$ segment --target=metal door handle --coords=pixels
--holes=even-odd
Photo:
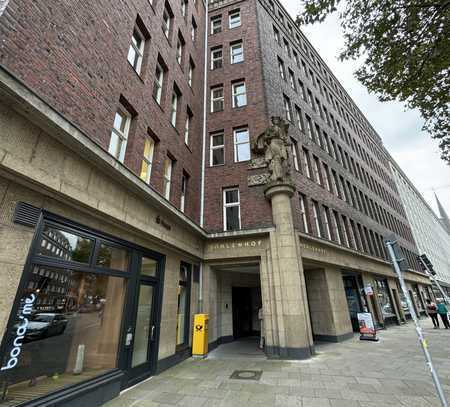
[[[155,326],[153,325],[151,329],[151,331],[150,340],[152,341],[154,340],[154,336]]]

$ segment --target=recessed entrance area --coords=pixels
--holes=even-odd
[[[259,349],[261,329],[261,322],[259,312],[262,306],[260,276],[258,263],[244,263],[240,264],[230,264],[212,267],[210,286],[215,290],[215,295],[211,297],[215,304],[212,308],[215,312],[211,313],[209,330],[211,347],[216,349],[209,356],[213,358],[224,357],[264,357],[263,351]]]

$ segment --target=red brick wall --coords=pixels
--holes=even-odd
[[[258,40],[256,9],[256,4],[254,0],[240,2],[230,2],[224,7],[211,7],[209,13],[210,18],[217,15],[222,15],[222,32],[217,34],[209,35],[208,46],[208,68],[210,68],[210,50],[218,45],[223,45],[223,68],[209,71],[208,80],[208,111],[210,111],[210,87],[219,84],[224,84],[224,100],[225,104],[223,112],[208,113],[208,134],[206,148],[207,154],[205,204],[205,227],[210,231],[223,231],[223,211],[222,192],[225,187],[239,187],[240,193],[242,230],[272,225],[272,220],[270,204],[265,200],[262,187],[248,187],[247,176],[254,172],[248,170],[249,162],[234,163],[233,127],[249,126],[250,139],[254,139],[265,130],[269,123],[266,111],[262,72],[262,64]],[[209,134],[219,130],[224,131],[225,145],[225,165],[212,167],[209,164]],[[247,95],[247,106],[239,108],[232,108],[231,99],[231,82],[238,79],[245,79]],[[230,42],[242,39],[244,50],[244,62],[236,64],[230,64]],[[228,17],[229,11],[240,7],[241,15],[241,26],[230,30],[228,26]]]
[[[205,9],[201,0],[194,6],[193,0],[189,0],[186,21],[181,15],[180,1],[168,0],[175,16],[171,44],[166,39],[161,28],[164,0],[154,0],[151,7],[149,0],[122,1],[124,0],[77,2],[62,0],[31,1],[17,0],[10,2],[0,21],[0,63],[37,93],[53,107],[76,125],[103,148],[108,149],[113,120],[121,94],[130,103],[137,113],[130,132],[124,164],[139,175],[145,137],[148,127],[160,139],[155,152],[151,183],[158,191],[162,190],[162,163],[168,151],[177,160],[173,171],[171,201],[179,208],[181,178],[183,169],[191,175],[186,205],[186,214],[198,221],[199,217],[199,201],[202,123],[204,20]],[[126,59],[136,19],[139,14],[151,39],[146,43],[145,54],[140,77]],[[169,68],[161,107],[151,98],[156,62],[159,53]],[[171,92],[174,80],[183,94],[179,111],[179,135],[169,122],[169,112]],[[179,28],[186,42],[184,72],[175,60],[176,36]],[[183,130],[187,104],[194,114],[190,148],[183,143]],[[189,87],[187,82],[189,54],[196,65],[193,90]],[[190,32],[192,14],[198,26],[196,44],[192,44]]]

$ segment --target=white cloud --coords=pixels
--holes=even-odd
[[[398,102],[381,102],[354,78],[353,73],[357,68],[360,61],[339,61],[337,57],[344,44],[344,40],[337,16],[336,14],[327,17],[324,23],[306,26],[301,29],[335,75],[381,137],[385,146],[406,174],[432,207],[436,210],[436,205],[433,193],[434,188],[447,212],[450,216],[450,167],[439,158],[439,150],[436,143],[428,134],[421,131],[423,121],[417,111],[406,110],[403,104]],[[283,5],[294,18],[300,12],[300,0],[281,0]]]

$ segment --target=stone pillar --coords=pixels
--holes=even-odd
[[[266,322],[268,332],[266,346],[266,352],[269,357],[277,357],[289,359],[302,359],[310,357],[314,351],[309,318],[308,305],[300,250],[297,236],[294,229],[293,218],[291,204],[291,198],[295,190],[291,184],[276,183],[268,186],[265,192],[266,196],[272,202],[272,212],[275,229],[270,235],[270,248],[267,267],[262,267],[261,273],[269,273],[261,276],[263,285],[270,281],[271,288],[270,310],[265,309],[265,313],[270,313],[270,321]],[[263,294],[268,290],[263,290]],[[263,298],[264,303],[267,299]]]
[[[347,339],[353,336],[353,331],[351,323],[342,275],[340,271],[332,268],[309,270],[305,274],[306,284],[309,302],[312,329],[314,338],[318,340],[337,342]]]

